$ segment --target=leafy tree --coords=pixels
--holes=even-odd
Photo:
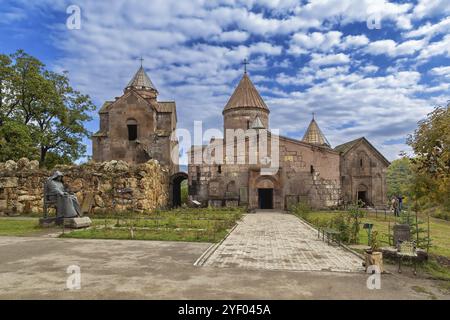
[[[38,151],[33,146],[33,142],[31,137],[30,132],[28,127],[22,123],[16,121],[10,120],[5,120],[0,127],[0,162],[4,162],[10,159],[17,160],[23,157],[27,157],[30,159],[35,159],[30,152],[32,150]]]
[[[3,148],[0,156],[4,159],[16,159],[19,155],[34,158],[37,151],[41,166],[53,166],[59,163],[70,163],[84,155],[87,147],[82,143],[82,139],[89,136],[89,132],[85,129],[83,122],[91,120],[89,113],[96,109],[89,97],[73,89],[70,85],[67,73],[60,74],[46,70],[44,64],[37,59],[20,50],[10,56],[0,55],[0,142]],[[17,151],[13,146],[18,143],[22,144]],[[8,134],[7,126],[13,130]]]
[[[42,62],[20,50],[10,56],[12,63],[10,70],[11,74],[5,76],[10,80],[7,81],[5,90],[9,95],[3,108],[5,117],[14,119],[23,122],[26,126],[32,119],[32,113],[34,108],[40,101],[46,93],[46,89],[48,89],[48,85],[43,76],[44,71]]]
[[[96,109],[88,96],[82,94],[71,87],[66,73],[61,75],[47,71],[44,75],[47,81],[48,89],[47,94],[34,109],[32,114],[32,118],[34,122],[32,128],[33,134],[40,149],[40,163],[44,165],[48,151],[60,155],[73,161],[83,156],[86,151],[86,146],[80,141],[85,137],[89,137],[89,131],[85,129],[83,122],[91,120],[88,112]]]
[[[446,107],[440,106],[436,108],[428,115],[426,119],[420,122],[418,127],[413,134],[408,137],[408,144],[414,149],[415,157],[411,159],[412,167],[414,174],[414,192],[418,198],[423,198],[432,203],[438,205],[443,205],[450,210],[450,102]]]
[[[11,86],[13,75],[12,61],[10,57],[6,55],[0,54],[0,126],[6,120],[7,116],[11,113],[10,106],[10,102],[12,95]]]
[[[406,157],[402,157],[402,158],[394,160],[388,168],[386,178],[388,191],[387,189],[388,197],[390,198],[395,195],[400,195],[405,196],[409,199],[411,198],[412,176],[413,173],[411,167],[410,159]]]

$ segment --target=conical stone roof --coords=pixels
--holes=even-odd
[[[313,118],[310,124],[307,129],[302,141],[312,144],[316,145],[325,146],[331,147],[330,143],[329,143],[324,134],[323,134],[314,118]]]
[[[129,88],[133,88],[141,90],[143,89],[146,90],[153,90],[157,91],[157,90],[152,82],[146,73],[143,67],[141,66],[134,76],[128,84],[126,88],[129,89]]]
[[[238,85],[229,100],[224,109],[224,111],[237,108],[243,108],[247,107],[263,109],[269,111],[269,109],[265,103],[255,87],[251,81],[247,73],[244,74]]]

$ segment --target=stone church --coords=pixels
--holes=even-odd
[[[277,137],[279,165],[274,175],[265,173],[268,164],[259,154],[261,146],[258,144],[256,149],[250,149],[248,136],[244,142],[245,154],[239,154],[237,146],[238,141],[226,141],[227,136],[223,139],[212,139],[208,145],[192,147],[189,154],[190,162],[188,168],[190,197],[206,205],[217,206],[247,206],[251,209],[287,209],[298,202],[305,202],[315,208],[332,208],[343,204],[355,202],[360,198],[367,206],[386,206],[386,170],[390,163],[368,140],[363,137],[332,148],[313,117],[302,140],[271,134],[269,127],[270,110],[251,81],[246,71],[223,110],[224,132],[228,129],[242,129],[245,133],[252,129],[256,132],[257,137],[268,136],[266,145],[271,146],[271,140]],[[234,159],[230,159],[224,150],[219,150],[222,157],[220,162],[216,157],[214,163],[199,163],[195,160],[206,154],[212,154],[225,145],[232,146]],[[256,153],[257,163],[250,164],[248,160],[252,152]],[[240,156],[247,161],[236,161]]]
[[[389,162],[368,140],[363,137],[332,148],[315,119],[313,118],[302,140],[276,135],[270,131],[269,124],[270,110],[256,89],[246,71],[223,110],[224,128],[224,138],[213,139],[208,145],[192,146],[189,152],[188,173],[179,172],[178,164],[172,163],[171,153],[178,154],[178,141],[170,136],[176,128],[177,118],[175,101],[158,101],[158,91],[141,66],[125,88],[123,95],[103,104],[99,112],[101,129],[92,136],[93,160],[98,162],[114,160],[121,160],[131,163],[142,163],[152,159],[169,168],[170,176],[169,191],[171,206],[181,205],[180,183],[188,178],[189,198],[210,206],[247,206],[251,209],[286,209],[299,202],[305,202],[316,208],[329,208],[361,200],[372,206],[382,206],[386,204],[386,172]],[[240,142],[232,139],[233,157],[228,158],[225,151],[215,156],[215,162],[203,161],[203,154],[213,154],[230,143],[225,135],[226,129],[244,132],[245,139]],[[274,172],[266,173],[271,166],[269,157],[263,157],[262,147],[258,144],[256,150],[250,148],[250,131],[255,132],[257,141],[267,140],[267,152],[277,151],[279,164]],[[253,155],[257,159],[255,163],[248,161]],[[200,155],[201,162],[196,161]]]
[[[100,130],[92,136],[93,160],[99,162],[114,160],[121,160],[131,163],[144,163],[151,159],[158,160],[160,164],[169,167],[171,174],[178,172],[178,165],[171,161],[171,150],[177,151],[178,143],[175,139],[171,139],[171,134],[176,128],[177,119],[176,110],[176,105],[174,101],[157,101],[158,91],[146,73],[142,65],[124,89],[124,94],[113,101],[106,101],[99,111],[100,123]]]

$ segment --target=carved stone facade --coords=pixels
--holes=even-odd
[[[368,205],[381,206],[386,204],[385,173],[389,163],[365,138],[357,139],[365,142],[361,144],[346,144],[348,149],[341,146],[333,149],[321,131],[315,119],[312,120],[303,139],[299,140],[273,135],[269,130],[269,109],[251,82],[246,72],[223,111],[225,139],[214,139],[208,145],[192,147],[189,154],[188,177],[190,198],[211,206],[247,206],[251,209],[264,208],[285,209],[300,202],[305,202],[316,208],[330,208],[344,204],[344,200],[355,201],[359,196]],[[227,129],[242,129],[242,132],[256,132],[257,139],[267,135],[268,154],[273,156],[271,149],[273,137],[278,138],[279,167],[270,174],[262,171],[271,165],[264,162],[257,150],[250,151],[249,142],[251,138],[246,136],[245,142],[233,141],[234,159],[227,159],[225,146],[222,150],[223,158],[221,162],[215,157],[215,163],[198,161],[206,154],[215,154],[218,145],[226,145]],[[354,168],[358,159],[364,156],[362,168]],[[238,152],[240,142],[245,144],[244,152]],[[249,159],[253,155],[257,160],[256,164],[250,164]],[[359,190],[362,186],[366,187],[366,194]],[[366,162],[369,167],[365,167]]]
[[[99,111],[100,119],[100,130],[92,136],[93,154],[93,160],[98,162],[114,160],[121,160],[131,163],[144,163],[151,159],[157,160],[164,166],[169,167],[171,173],[178,172],[178,166],[171,161],[171,151],[178,149],[178,142],[170,137],[175,128],[177,121],[175,102],[165,102],[157,101],[158,92],[142,67],[141,67],[125,89],[123,95],[114,101],[107,101]]]

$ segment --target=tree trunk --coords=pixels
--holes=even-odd
[[[39,162],[41,169],[44,166],[47,150],[45,147],[41,146],[40,158]]]

